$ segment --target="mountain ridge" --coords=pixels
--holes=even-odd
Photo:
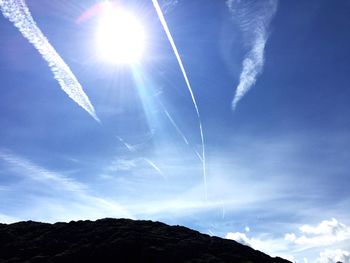
[[[72,221],[68,223],[59,222],[54,224],[29,221],[25,221],[9,224],[0,224],[0,262],[18,262],[37,263],[46,262],[50,263],[71,262],[222,262],[245,263],[291,263],[286,260],[278,257],[274,258],[235,241],[207,235],[183,226],[170,226],[160,222],[141,220],[104,218],[94,221],[87,220],[83,221]]]

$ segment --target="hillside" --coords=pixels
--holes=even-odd
[[[272,258],[265,254],[231,240],[208,236],[181,226],[169,226],[160,222],[144,221],[136,221],[128,219],[103,219],[95,221],[82,221],[50,224],[30,221],[11,224],[0,224],[0,262],[29,262],[33,263],[48,262],[156,262],[220,262],[255,263],[289,263],[289,261],[279,258]]]

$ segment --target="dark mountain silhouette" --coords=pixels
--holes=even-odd
[[[231,240],[208,236],[181,226],[169,226],[160,222],[144,221],[137,221],[126,219],[102,219],[95,221],[82,221],[50,224],[30,221],[11,224],[0,224],[0,262],[54,263],[59,262],[162,262],[217,262],[252,263],[290,263],[289,261],[279,258],[272,258],[265,254]]]

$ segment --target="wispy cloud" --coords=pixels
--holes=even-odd
[[[166,14],[170,12],[175,8],[179,1],[177,0],[162,0],[160,3],[161,9],[162,9],[164,14]]]
[[[107,172],[111,172],[126,171],[130,171],[134,169],[138,164],[139,160],[137,159],[131,159],[115,158],[117,159],[113,159],[110,164],[106,167]]]
[[[8,153],[0,152],[0,159],[8,163],[11,167],[16,169],[22,172],[26,171],[26,177],[32,179],[30,180],[45,182],[50,184],[54,187],[59,187],[67,191],[76,192],[80,193],[85,190],[85,186],[70,178],[60,174],[45,169],[25,159],[15,155]]]
[[[3,223],[8,224],[20,221],[20,219],[5,215],[0,213],[0,223]]]
[[[0,9],[4,16],[15,25],[22,34],[37,50],[47,62],[55,78],[58,82],[62,89],[68,96],[85,110],[97,121],[99,121],[94,108],[89,99],[83,90],[80,84],[68,66],[52,46],[36,24],[24,0],[0,0]]]
[[[183,75],[184,79],[192,100],[193,104],[195,108],[198,119],[199,124],[199,128],[202,145],[202,157],[201,159],[202,161],[203,177],[205,193],[206,199],[207,197],[207,184],[206,169],[205,148],[205,144],[203,131],[201,119],[200,114],[194,94],[188,77],[181,58],[171,33],[169,29],[165,19],[161,8],[157,0],[152,0],[154,6],[160,21],[166,34],[172,48],[179,65],[181,71]]]
[[[27,190],[31,193],[33,189],[39,189],[36,193],[28,195],[34,199],[32,208],[28,215],[22,214],[21,218],[49,221],[68,220],[87,218],[96,218],[109,216],[122,217],[132,217],[126,209],[117,203],[89,193],[90,191],[88,186],[76,180],[57,172],[51,171],[40,166],[22,157],[6,151],[0,151],[0,161],[2,161],[13,171],[15,175],[26,180],[25,188],[20,190],[24,196]],[[35,216],[36,205],[40,206],[40,211],[50,211],[44,214],[38,211],[39,215]],[[67,203],[63,207],[62,203]]]
[[[249,50],[245,56],[242,65],[242,70],[239,81],[232,104],[232,110],[236,108],[238,103],[256,82],[258,75],[262,72],[264,63],[264,52],[268,36],[268,30],[271,20],[277,9],[278,0],[272,0],[254,1],[250,0],[246,1],[236,0],[227,0],[226,3],[233,19],[238,25],[242,32],[245,43]]]

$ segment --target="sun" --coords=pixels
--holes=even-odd
[[[145,34],[144,29],[140,21],[131,13],[119,7],[115,7],[107,1],[99,20],[96,32],[96,39],[97,49],[100,57],[104,60],[114,64],[133,64],[138,62],[141,60],[145,46]]]

